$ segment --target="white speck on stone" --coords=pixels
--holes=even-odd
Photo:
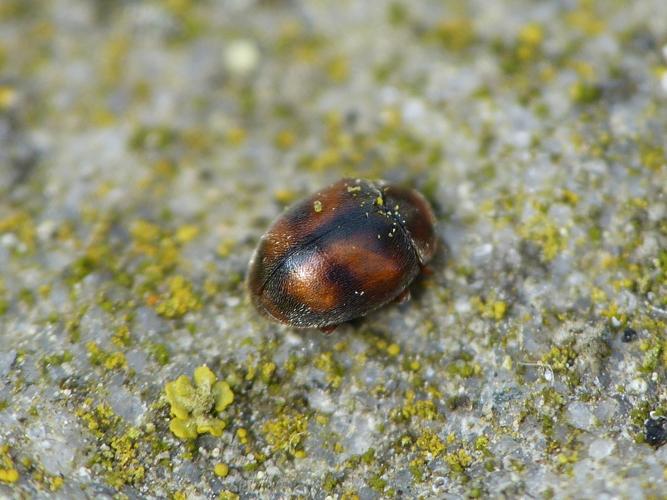
[[[73,423],[70,417],[56,410],[49,419],[37,421],[26,430],[26,436],[31,444],[32,452],[46,471],[50,474],[58,474],[69,475],[76,455],[81,444],[80,431]]]
[[[469,301],[466,299],[459,299],[455,304],[455,310],[460,314],[464,314],[470,311],[471,307]]]
[[[239,297],[235,297],[231,296],[226,298],[225,302],[228,307],[235,307],[239,305],[240,304],[240,300]]]
[[[274,465],[269,465],[266,470],[266,474],[270,477],[274,477],[279,475],[281,474],[281,470],[277,467]]]
[[[58,224],[52,220],[46,220],[42,222],[37,226],[37,233],[38,237],[41,241],[45,241],[49,239],[54,233]]]
[[[493,251],[493,244],[487,243],[479,246],[475,248],[472,252],[472,256],[473,260],[480,261],[484,261],[488,259],[491,255]]]
[[[328,394],[324,391],[319,389],[315,389],[308,394],[308,398],[309,404],[312,408],[318,411],[325,413],[332,413],[335,409],[335,405],[333,401]]]
[[[590,457],[598,460],[606,457],[611,454],[615,447],[615,442],[605,439],[595,439],[589,446],[589,450],[588,452]]]
[[[0,238],[0,244],[5,247],[8,248],[12,248],[16,246],[19,242],[19,241],[15,234],[11,233],[4,233]]]
[[[628,385],[628,390],[633,393],[638,394],[642,394],[646,392],[648,385],[646,381],[640,378],[634,378]]]
[[[301,345],[303,342],[303,338],[300,336],[290,332],[285,336],[286,343],[292,346],[294,346]]]
[[[420,100],[414,99],[409,99],[404,105],[402,111],[402,115],[404,120],[409,124],[414,126],[418,124],[418,122],[424,119],[425,111],[424,103]]]
[[[531,132],[524,130],[520,130],[516,132],[511,136],[511,143],[516,147],[520,149],[525,149],[530,145],[532,138]]]
[[[338,457],[343,460],[352,455],[364,454],[372,445],[377,422],[372,416],[341,414],[337,413],[332,416],[331,422],[332,428],[342,436],[342,441],[345,451]]]
[[[85,467],[80,467],[77,471],[77,476],[82,479],[88,479],[90,478],[90,474],[88,469]]]
[[[115,388],[110,392],[109,399],[109,403],[116,414],[117,414],[133,425],[137,425],[140,421],[146,410],[146,406],[138,397],[131,394],[124,387],[120,386]]]
[[[256,45],[253,41],[246,39],[239,39],[231,42],[224,52],[224,61],[226,67],[231,73],[242,76],[248,74],[258,65],[260,56],[259,51]]]
[[[575,401],[568,406],[567,411],[567,417],[571,424],[576,427],[583,430],[591,430],[595,422],[595,418],[594,416],[585,403]]]

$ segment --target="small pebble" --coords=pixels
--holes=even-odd
[[[645,438],[647,443],[657,448],[663,445],[667,442],[667,417],[658,417],[656,418],[650,418],[646,420],[644,424],[645,428]]]
[[[639,337],[635,329],[629,327],[624,330],[622,338],[622,342],[625,343],[629,343],[634,341]]]

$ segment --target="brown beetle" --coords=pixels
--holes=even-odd
[[[248,285],[253,304],[261,313],[277,321],[300,328],[315,327],[330,332],[337,325],[363,315],[393,300],[408,296],[407,288],[435,252],[436,242],[434,227],[435,218],[428,202],[417,191],[378,181],[344,179],[289,207],[273,224],[261,239],[249,264]]]

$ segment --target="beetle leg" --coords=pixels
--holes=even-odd
[[[427,265],[422,265],[421,268],[421,272],[423,275],[424,276],[430,276],[434,274],[434,272],[433,268]]]
[[[321,332],[327,335],[331,334],[337,327],[339,325],[327,325],[329,326],[321,327],[320,330]]]

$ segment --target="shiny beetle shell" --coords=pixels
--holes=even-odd
[[[433,211],[423,196],[416,191],[380,181],[344,179],[289,207],[272,225],[261,239],[249,264],[248,286],[253,303],[259,312],[279,322],[301,328],[313,327],[327,329],[361,316],[399,297],[407,288],[434,254],[436,246]]]

